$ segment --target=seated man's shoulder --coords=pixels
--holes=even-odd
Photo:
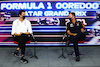
[[[25,19],[26,22],[31,22],[29,20]]]
[[[25,19],[25,21],[30,21],[26,19]]]

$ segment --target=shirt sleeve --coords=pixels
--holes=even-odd
[[[13,21],[12,28],[11,34],[14,35],[15,31],[16,33],[15,27],[16,29],[16,23],[17,22]]]
[[[31,23],[29,20],[28,27],[28,33],[29,31],[31,35],[32,34],[32,30]]]
[[[83,26],[82,22],[78,22],[80,23],[80,28],[83,28]]]
[[[66,29],[69,30],[70,30],[70,24],[68,22],[67,25]]]

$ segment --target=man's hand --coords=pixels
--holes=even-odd
[[[74,33],[73,36],[76,36],[77,34],[78,33]]]
[[[22,33],[24,32],[20,32],[20,36]]]
[[[13,33],[15,34],[13,35],[19,36],[22,34]]]
[[[81,32],[84,33],[84,28],[81,28]]]
[[[19,36],[22,34],[26,34],[29,35],[31,33],[29,32],[26,33],[20,32],[20,34],[14,33],[14,35]]]
[[[23,33],[29,35],[31,33],[29,32],[25,33]]]
[[[67,30],[67,32],[69,35],[76,36],[78,34],[76,33],[71,33],[70,30]]]

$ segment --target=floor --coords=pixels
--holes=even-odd
[[[34,47],[26,47],[26,58],[27,58],[29,62],[30,63],[26,64],[20,62],[20,57],[21,56],[16,57],[11,54],[15,51],[16,47],[0,47],[0,67],[100,67],[100,46],[87,46],[82,47],[79,47],[80,53],[85,54],[80,56],[81,58],[80,62],[76,62],[75,59],[76,58],[71,55],[68,55],[69,52],[70,54],[73,50],[73,47],[64,47],[63,46],[64,50],[64,54],[66,58],[67,59],[62,58],[64,57],[58,58],[61,54],[61,49],[62,47],[40,47],[36,47],[36,50],[37,54],[36,54],[38,58],[39,59],[33,58],[35,57],[31,58],[29,57],[31,56],[27,56],[31,54],[30,53],[29,48],[32,52],[33,54],[34,52]],[[18,54],[20,55],[20,53]]]

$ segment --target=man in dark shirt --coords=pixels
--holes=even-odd
[[[67,24],[67,32],[70,36],[70,40],[74,45],[74,49],[76,57],[76,61],[80,61],[79,51],[78,46],[78,42],[79,38],[82,38],[84,34],[84,29],[81,22],[76,21],[75,17],[75,13],[74,12],[70,12],[72,13],[69,13],[69,18],[72,20],[68,23]]]

